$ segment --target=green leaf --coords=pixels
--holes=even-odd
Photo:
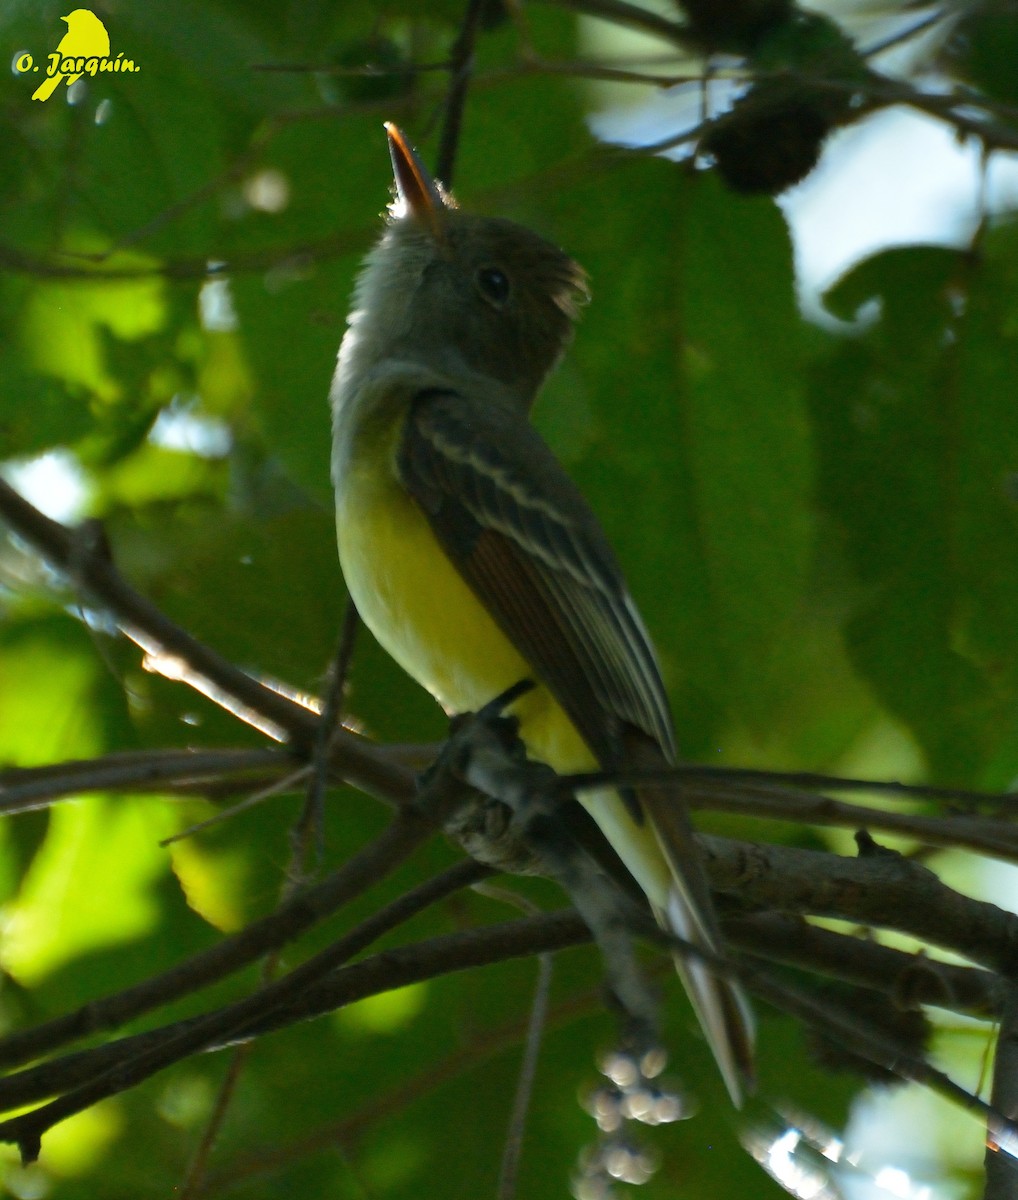
[[[886,705],[912,727],[937,771],[949,778],[974,778],[980,765],[1014,739],[1015,678],[1007,645],[1013,646],[1015,557],[1011,549],[1016,519],[1007,484],[1017,448],[1007,414],[1015,382],[1013,299],[1004,255],[981,264],[958,252],[924,246],[884,252],[860,266],[836,288],[835,302],[844,311],[876,298],[880,315],[863,336],[841,345],[815,377],[814,408],[823,456],[821,495],[845,531],[847,548],[864,589],[847,634],[854,659]]]

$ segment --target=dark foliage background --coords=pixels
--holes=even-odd
[[[773,200],[731,193],[712,172],[597,146],[584,128],[584,92],[573,78],[525,66],[520,25],[503,19],[481,33],[455,174],[461,203],[538,227],[586,265],[594,291],[572,351],[541,400],[537,421],[606,524],[661,653],[685,756],[698,762],[923,775],[940,784],[1003,790],[1018,772],[1018,224],[987,221],[963,250],[907,245],[858,264],[825,297],[830,312],[848,321],[874,300],[876,316],[844,333],[805,323],[796,306],[789,233]],[[447,74],[410,68],[446,60],[463,21],[463,3],[145,2],[95,7],[137,73],[98,76],[75,102],[32,103],[30,82],[11,71],[0,82],[0,456],[12,466],[55,451],[83,488],[82,514],[101,519],[120,571],[174,619],[235,663],[318,694],[344,611],[329,492],[327,391],[357,263],[377,234],[390,180],[381,120],[397,119],[431,159]],[[251,1051],[197,1195],[470,1198],[493,1193],[536,967],[527,959],[434,981],[260,1040]],[[8,819],[0,828],[0,880],[5,916],[0,1024],[21,1027],[158,971],[273,908],[283,885],[299,789],[167,849],[158,840],[215,811],[210,801],[177,795],[103,794]],[[259,746],[265,739],[200,695],[143,668],[141,655],[15,537],[0,545],[0,761],[21,767],[145,748]],[[62,1199],[167,1196],[185,1175],[228,1063],[223,1054],[194,1058],[56,1128],[35,1168],[6,1161],[11,1194]],[[599,1001],[596,954],[584,947],[559,954],[518,1194],[559,1196],[594,1124],[576,1101],[614,1030]],[[702,1100],[699,1116],[649,1135],[662,1163],[647,1197],[780,1193],[738,1145],[737,1125],[677,987],[667,997],[675,1070]],[[780,1099],[840,1129],[859,1083],[814,1066],[793,1023],[760,1011],[761,1107]],[[423,742],[444,736],[442,714],[364,637],[345,701],[350,715],[380,741]],[[1013,102],[1014,13],[1002,7],[972,16],[951,66],[997,101]],[[283,957],[287,967],[386,900],[457,859],[456,849],[434,840],[402,870]],[[383,828],[385,810],[352,788],[329,792],[322,843],[326,864],[341,861]],[[46,3],[0,10],[3,47],[41,57],[57,42],[63,9]],[[418,918],[395,942],[513,916],[501,900],[466,893]],[[548,60],[576,59],[576,13],[536,2],[523,13],[532,42]],[[850,850],[847,841],[786,824],[714,816],[703,824],[742,837]],[[278,64],[352,65],[382,60],[396,69],[375,77],[259,69]],[[259,978],[256,969],[166,1013],[168,1019],[239,994]],[[544,907],[561,903],[552,886],[530,881],[522,889]]]

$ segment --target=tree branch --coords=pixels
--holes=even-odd
[[[850,984],[881,991],[900,1009],[929,1005],[985,1019],[998,1018],[1004,1004],[1005,985],[996,974],[986,970],[947,963],[930,957],[923,951],[911,953],[886,946],[872,940],[815,926],[801,918],[768,913],[727,919],[722,922],[726,943],[757,959],[788,965]]]
[[[965,897],[944,885],[933,872],[916,862],[880,848],[854,859],[794,847],[762,845],[704,836],[711,882],[720,891],[737,895],[741,903],[765,909],[838,918],[880,928],[891,928],[953,951],[1009,977],[1018,962],[1018,916],[989,903]]]

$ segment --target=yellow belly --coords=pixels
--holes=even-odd
[[[474,711],[522,679],[533,678],[533,672],[449,561],[416,504],[387,472],[362,472],[345,479],[337,500],[337,530],[341,565],[350,593],[361,617],[383,648],[451,714]],[[538,684],[512,707],[529,754],[563,774],[597,770],[597,761],[565,713],[546,688]],[[653,902],[663,906],[669,883],[668,871],[651,830],[634,822],[615,790],[599,789],[579,797]]]

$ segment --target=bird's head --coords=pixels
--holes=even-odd
[[[495,379],[527,406],[568,343],[579,306],[587,297],[586,277],[582,269],[560,249],[528,229],[505,219],[480,217],[465,213],[430,175],[400,130],[386,125],[397,190],[386,232],[367,263],[358,296],[361,310],[384,314],[392,354],[407,352],[441,372],[460,374],[464,371]]]

